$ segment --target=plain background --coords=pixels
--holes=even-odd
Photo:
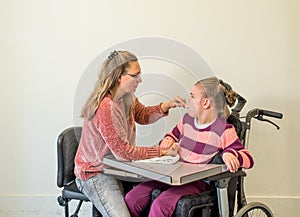
[[[299,145],[298,110],[300,106],[299,93],[300,18],[299,11],[300,3],[296,0],[257,0],[249,1],[241,0],[179,1],[169,0],[163,1],[113,0],[109,1],[33,0],[22,1],[12,0],[1,0],[0,5],[0,61],[1,83],[0,88],[1,98],[1,151],[0,216],[7,217],[30,216],[63,216],[63,208],[57,205],[56,198],[60,191],[56,186],[56,138],[61,130],[74,124],[73,115],[73,102],[77,85],[88,64],[99,54],[110,47],[123,41],[141,37],[161,37],[177,41],[190,47],[206,59],[213,68],[217,76],[231,83],[235,90],[247,98],[248,102],[245,110],[259,107],[284,113],[284,119],[275,122],[282,128],[278,131],[266,123],[253,122],[249,148],[255,157],[255,167],[247,173],[246,190],[249,201],[259,201],[267,203],[278,217],[299,217],[300,195],[298,184],[300,180],[298,171]],[[90,216],[90,206],[86,205],[81,212],[81,216]]]

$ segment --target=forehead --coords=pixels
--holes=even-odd
[[[141,68],[140,69],[140,65],[138,61],[130,61],[127,68],[126,67],[127,72],[140,72]]]
[[[201,96],[205,95],[205,91],[203,87],[201,85],[197,84],[198,85],[194,85],[191,91],[192,94],[196,96]]]

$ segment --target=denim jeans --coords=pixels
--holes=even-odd
[[[79,179],[75,179],[78,189],[86,195],[93,204],[101,213],[105,217],[130,217],[130,214],[124,200],[124,194],[122,185],[120,181],[110,176],[102,174],[98,174],[85,181]]]

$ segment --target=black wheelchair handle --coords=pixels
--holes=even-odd
[[[246,125],[247,129],[250,129],[251,121],[252,118],[254,118],[260,121],[265,121],[273,125],[278,129],[280,127],[273,122],[269,120],[264,118],[264,116],[267,116],[275,118],[280,119],[283,117],[283,114],[278,112],[270,111],[256,108],[249,111],[246,116]]]
[[[246,121],[250,121],[251,119],[252,118],[258,116],[263,116],[263,115],[279,119],[282,119],[283,115],[282,113],[266,110],[256,108],[251,110],[247,113],[246,117]]]
[[[283,118],[283,114],[281,113],[276,112],[272,111],[264,110],[259,110],[259,115],[263,115],[279,119],[282,119]]]

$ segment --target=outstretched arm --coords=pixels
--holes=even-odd
[[[171,100],[161,103],[161,110],[165,113],[167,113],[171,108],[180,107],[185,107],[186,105],[186,100],[179,96],[174,97],[172,100]]]

